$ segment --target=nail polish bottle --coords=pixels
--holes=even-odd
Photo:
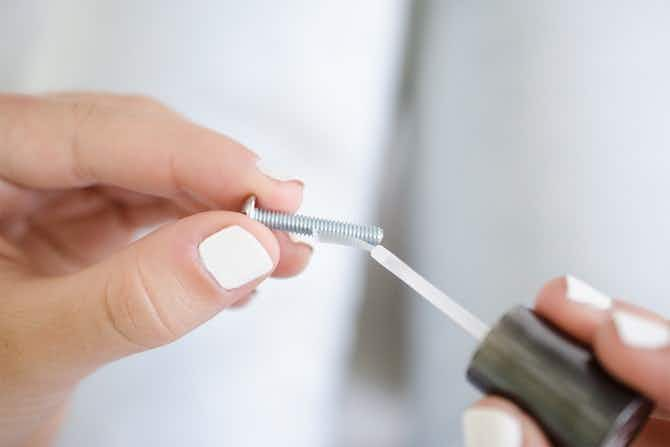
[[[467,373],[469,381],[486,394],[498,395],[512,400],[536,420],[556,447],[617,447],[628,446],[645,423],[653,408],[650,401],[606,373],[590,350],[567,336],[529,309],[518,307],[508,312],[490,331],[482,341],[472,358]]]

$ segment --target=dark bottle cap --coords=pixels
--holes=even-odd
[[[593,353],[582,345],[568,337],[529,309],[518,307],[507,313],[488,334],[474,354],[467,372],[468,380],[485,393],[498,395],[508,398],[534,417],[556,447],[620,447],[629,445],[644,424],[653,408],[650,401],[608,375],[598,363]]]

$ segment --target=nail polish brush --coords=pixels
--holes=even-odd
[[[358,225],[323,219],[258,209],[252,196],[243,208],[246,214],[271,228],[315,237],[323,241],[359,247],[369,251],[372,258],[432,304],[479,343],[467,369],[467,380],[484,393],[502,396],[514,402],[536,420],[556,447],[623,447],[629,445],[643,426],[654,407],[649,400],[612,377],[602,368],[590,350],[529,309],[519,306],[510,310],[491,328],[470,312],[432,284],[380,244],[384,234],[380,227]]]

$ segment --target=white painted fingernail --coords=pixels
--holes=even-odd
[[[256,164],[257,169],[265,175],[274,179],[281,181],[289,181],[293,180],[301,182],[303,181],[297,176],[288,175],[284,169],[283,169],[275,163],[270,163],[262,159],[259,159]]]
[[[290,240],[295,243],[308,245],[307,246],[313,250],[315,245],[315,242],[314,238],[308,236],[293,234],[295,233],[288,233]]]
[[[523,441],[521,426],[518,420],[506,412],[491,408],[487,408],[477,407],[466,410],[463,417],[463,427],[466,447],[521,447]]]
[[[272,259],[263,246],[254,236],[240,226],[231,226],[217,232],[202,241],[198,247],[201,260],[206,268],[223,288],[228,290],[237,288],[251,281],[267,274],[272,270],[273,264]]]
[[[590,305],[598,309],[606,310],[612,307],[612,301],[610,297],[598,291],[586,283],[575,277],[566,274],[567,289],[566,294],[567,298],[575,302]]]
[[[657,349],[670,346],[670,326],[661,322],[652,320],[626,311],[618,310],[613,313],[613,320],[618,334],[622,342],[626,345],[633,348],[650,349]]]

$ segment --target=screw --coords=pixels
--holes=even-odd
[[[245,203],[243,210],[244,214],[272,229],[310,236],[314,237],[321,241],[330,242],[346,245],[370,245],[375,246],[380,244],[383,238],[383,230],[380,226],[368,225],[360,225],[295,214],[291,214],[256,208],[255,203],[255,197],[251,196]]]

